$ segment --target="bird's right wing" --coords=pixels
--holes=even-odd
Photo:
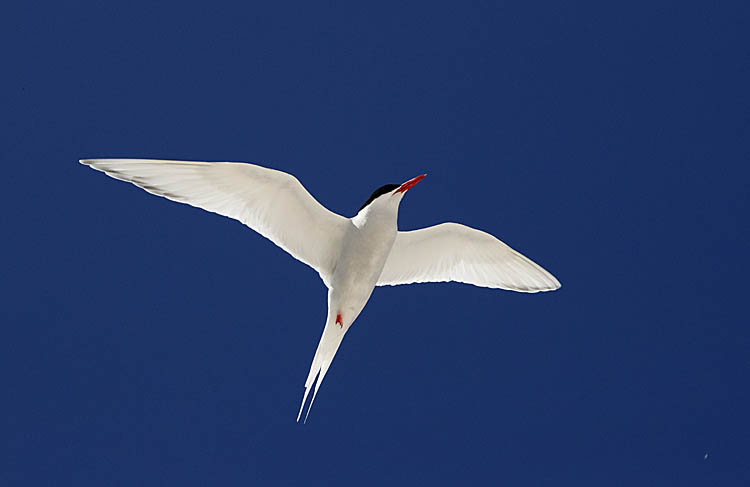
[[[349,220],[328,210],[315,200],[293,175],[247,163],[218,162],[214,163],[164,160],[122,159],[88,159],[81,162],[114,178],[130,182],[153,194],[220,214],[238,220],[267,238],[299,260],[315,269],[327,285],[333,272],[343,237],[349,224]]]
[[[445,223],[413,231],[398,232],[396,239],[378,282],[377,286],[415,283],[456,281],[486,287],[533,293],[558,289],[560,285],[559,281],[547,271],[490,234],[456,223]]]

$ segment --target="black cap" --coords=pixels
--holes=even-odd
[[[398,184],[388,184],[383,186],[382,186],[375,191],[362,206],[357,213],[358,213],[378,197],[384,194],[391,192],[401,186]]]

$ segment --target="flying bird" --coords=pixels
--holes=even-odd
[[[377,189],[351,219],[329,211],[316,200],[293,175],[249,163],[127,159],[86,159],[79,161],[114,178],[132,183],[153,194],[236,219],[270,240],[300,261],[315,269],[328,289],[328,311],[325,325],[306,380],[304,394],[297,418],[299,422],[310,392],[313,391],[305,419],[344,336],[365,306],[376,286],[455,281],[485,287],[532,293],[560,288],[558,280],[540,266],[488,233],[456,223],[446,223],[411,231],[399,231],[397,225],[399,206],[405,194],[427,175],[423,174],[400,184],[387,184]]]

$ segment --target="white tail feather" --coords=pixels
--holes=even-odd
[[[346,329],[341,327],[332,320],[329,316],[314,357],[311,366],[305,385],[305,391],[296,422],[299,422],[305,404],[311,388],[315,385],[312,398],[305,417],[306,421],[315,398],[322,382],[339,347],[346,332]]]

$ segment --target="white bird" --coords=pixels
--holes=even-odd
[[[427,175],[420,175],[402,184],[388,184],[377,189],[351,219],[331,212],[315,200],[293,175],[248,163],[125,159],[87,159],[80,162],[115,178],[133,183],[151,193],[239,220],[318,272],[328,289],[328,311],[324,329],[305,383],[305,390],[297,419],[299,421],[310,391],[314,389],[305,419],[344,336],[361,312],[376,286],[429,282],[455,281],[485,287],[532,293],[559,289],[560,283],[550,273],[490,234],[456,223],[445,223],[412,231],[397,231],[398,209],[404,194]]]

